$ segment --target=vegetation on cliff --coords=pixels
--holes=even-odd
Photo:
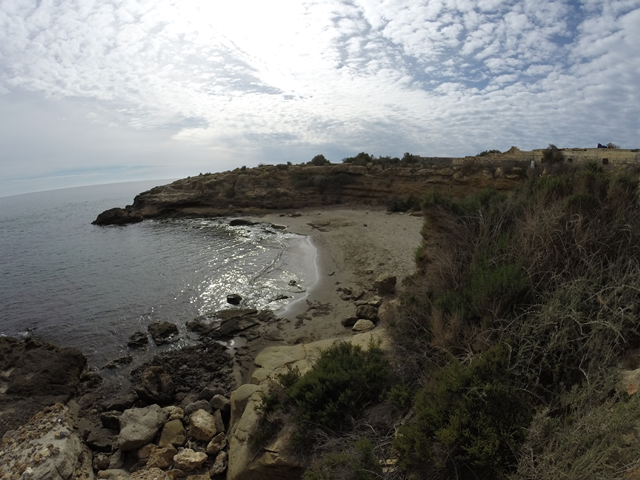
[[[321,429],[324,436],[317,435],[307,479],[350,478],[474,479],[595,478],[635,478],[640,467],[636,453],[640,443],[636,430],[640,422],[639,395],[618,388],[620,368],[637,368],[640,343],[640,219],[637,172],[609,174],[593,163],[577,169],[561,163],[554,174],[534,179],[509,194],[485,190],[463,199],[453,199],[432,190],[423,197],[422,208],[425,216],[424,241],[416,253],[417,273],[405,282],[396,319],[388,326],[395,344],[391,356],[392,380],[371,396],[372,403],[356,415],[348,408],[336,419],[340,429],[311,417],[302,420]],[[282,382],[285,391],[301,380],[296,376]],[[323,391],[324,377],[313,376],[317,391]]]

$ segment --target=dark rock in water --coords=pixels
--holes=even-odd
[[[103,368],[112,369],[118,368],[118,367],[132,363],[133,359],[134,358],[130,355],[126,355],[128,356],[121,357],[112,361],[105,365]]]
[[[8,337],[0,337],[0,370],[2,377],[0,384],[0,435],[25,423],[36,413],[46,406],[52,405],[58,402],[65,403],[79,391],[81,375],[86,366],[86,359],[79,350],[72,348],[61,348],[31,339],[22,341]]]
[[[119,411],[121,412],[132,407],[136,400],[135,394],[131,393],[113,398],[104,402],[103,402],[102,406],[105,411]]]
[[[132,348],[141,348],[147,346],[149,342],[147,334],[141,331],[137,331],[130,336],[127,345]]]
[[[239,317],[255,314],[259,312],[255,309],[226,309],[224,310],[220,310],[211,315],[213,318],[217,318],[221,320],[227,320]]]
[[[96,372],[85,372],[81,375],[80,379],[85,389],[90,389],[98,387],[104,382],[104,378],[100,374]]]
[[[245,219],[234,219],[229,222],[230,227],[231,226],[250,226],[255,225],[255,222],[250,221]]]
[[[231,336],[254,326],[259,323],[255,316],[243,316],[245,317],[233,318],[222,323],[219,328],[213,330],[209,333],[209,337],[216,338]]]
[[[227,303],[234,305],[238,305],[242,301],[242,297],[240,295],[236,294],[229,294],[231,295],[227,295]]]
[[[112,208],[101,213],[92,223],[94,225],[124,225],[132,223],[137,223],[143,221],[142,215],[127,209],[119,208]]]
[[[161,322],[156,322],[149,325],[148,329],[154,341],[157,345],[161,345],[178,341],[178,337],[179,333],[177,326],[175,324],[165,321]]]
[[[195,319],[186,322],[186,326],[188,330],[201,335],[205,335],[211,331],[214,327],[206,323],[202,317],[199,317]]]
[[[167,405],[173,400],[176,390],[172,378],[162,367],[154,366],[145,369],[140,378],[140,384],[135,387],[136,392],[141,399],[151,404]]]
[[[368,305],[364,305],[358,307],[356,311],[356,315],[358,319],[365,319],[373,321],[377,320],[377,310],[375,307]]]

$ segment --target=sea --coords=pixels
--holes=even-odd
[[[170,181],[141,181],[55,190],[0,198],[0,336],[32,337],[61,346],[78,347],[87,357],[91,368],[99,369],[108,363],[129,354],[128,339],[136,331],[146,331],[150,323],[160,321],[174,322],[180,330],[180,341],[166,348],[178,348],[198,341],[197,336],[186,329],[185,322],[215,311],[233,307],[227,303],[227,294],[238,294],[243,298],[241,306],[280,312],[293,302],[303,301],[307,288],[316,281],[315,250],[308,238],[277,229],[268,224],[231,227],[228,218],[196,218],[149,220],[125,226],[95,226],[91,224],[98,214],[109,208],[131,204],[135,195]],[[151,341],[144,355],[152,355],[156,349]]]

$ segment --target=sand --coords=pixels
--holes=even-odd
[[[372,286],[377,277],[383,274],[397,275],[398,282],[415,271],[414,252],[421,242],[422,217],[399,213],[389,213],[382,209],[370,209],[337,206],[298,210],[294,212],[268,214],[260,217],[250,217],[249,220],[285,226],[287,231],[306,236],[308,241],[314,248],[297,247],[306,255],[315,255],[315,271],[309,276],[314,277],[305,284],[306,294],[276,314],[283,319],[274,325],[265,327],[261,338],[248,343],[248,356],[253,357],[267,345],[304,343],[343,336],[352,335],[351,330],[343,327],[340,322],[344,318],[354,316],[356,309],[354,301],[341,299],[339,288],[351,288],[355,292],[364,291],[366,299],[375,295]]]

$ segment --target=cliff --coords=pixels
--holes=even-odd
[[[134,223],[149,218],[180,216],[209,216],[226,215],[241,211],[246,213],[274,209],[292,209],[334,204],[383,204],[393,197],[405,199],[411,196],[421,198],[426,189],[437,186],[450,195],[458,197],[486,187],[492,187],[499,190],[511,190],[526,179],[528,164],[524,162],[501,163],[457,162],[449,160],[437,163],[419,161],[409,165],[368,165],[364,166],[348,164],[316,166],[312,165],[268,165],[251,168],[242,167],[232,171],[188,177],[164,186],[159,186],[136,196],[132,205],[103,212],[93,223],[99,225]]]

